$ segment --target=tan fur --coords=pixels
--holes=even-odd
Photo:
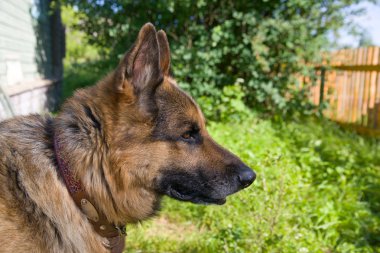
[[[63,252],[61,247],[65,246],[65,252],[104,252],[100,237],[93,233],[91,227],[82,213],[78,211],[65,187],[58,178],[55,164],[53,160],[52,142],[50,129],[52,121],[51,117],[30,116],[16,118],[12,120],[0,123],[0,150],[0,239],[1,243],[0,252]]]
[[[237,176],[231,172],[236,168],[244,165],[238,158],[221,147],[213,141],[207,132],[203,115],[194,100],[180,89],[173,78],[168,76],[170,63],[169,47],[164,31],[157,33],[152,25],[148,24],[141,29],[136,43],[121,61],[117,69],[106,77],[95,86],[77,91],[63,106],[61,111],[56,118],[36,115],[11,119],[0,123],[0,252],[108,252],[102,244],[103,239],[93,229],[87,219],[75,204],[57,170],[57,163],[53,142],[55,136],[60,142],[60,155],[72,173],[79,180],[99,211],[103,212],[111,223],[118,225],[137,222],[151,217],[157,210],[162,195],[167,193],[169,185],[164,180],[166,175],[181,173],[200,177],[204,182],[200,184],[210,190],[208,199],[219,199],[235,192],[242,188],[236,185]],[[198,144],[191,144],[182,138],[189,128],[191,122],[199,128],[197,134],[202,137]],[[203,174],[208,175],[203,180]]]

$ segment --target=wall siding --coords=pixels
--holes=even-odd
[[[59,90],[63,70],[62,61],[64,50],[56,50],[57,47],[61,49],[64,42],[59,45],[52,45],[52,40],[57,41],[64,40],[63,32],[63,28],[61,24],[59,10],[52,16],[48,16],[50,0],[2,0],[0,3],[0,84],[6,95],[11,102],[15,115],[24,114],[45,112],[53,108],[56,104],[58,94],[53,90]],[[0,120],[6,117],[5,114],[4,103],[0,103]],[[16,94],[11,93],[15,90],[17,90]],[[55,40],[52,36],[58,36]],[[56,31],[57,27],[62,30]],[[38,84],[44,82],[43,86]],[[50,83],[45,81],[50,79]]]

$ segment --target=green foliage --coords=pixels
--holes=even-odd
[[[65,67],[63,83],[63,97],[62,101],[67,98],[71,96],[76,89],[83,88],[90,85],[93,85],[108,73],[112,70],[112,64],[107,61],[91,61],[93,62],[77,63],[69,62],[65,62]]]
[[[244,90],[243,102],[250,107],[274,114],[288,115],[294,112],[309,112],[312,107],[307,103],[304,90],[297,88],[297,74],[309,75],[313,72],[307,63],[318,61],[320,51],[327,43],[326,36],[329,31],[335,30],[342,26],[349,15],[345,10],[359,0],[310,1],[306,0],[291,0],[287,1],[277,0],[241,1],[218,0],[206,1],[202,0],[168,1],[135,1],[129,0],[117,1],[109,0],[105,1],[93,0],[84,1],[76,0],[62,0],[64,4],[74,6],[77,21],[72,28],[86,34],[86,41],[105,52],[101,55],[113,57],[115,62],[134,40],[140,27],[146,22],[154,22],[157,27],[163,29],[167,32],[171,45],[173,61],[173,72],[182,87],[188,90],[196,97],[207,97],[209,104],[217,105],[224,86],[229,86],[237,80],[245,80],[240,84]]]
[[[198,206],[165,198],[164,207],[159,217],[136,227],[128,226],[127,248],[126,252],[281,252],[380,252],[380,147],[376,141],[371,141],[341,130],[331,122],[308,119],[298,123],[274,124],[269,121],[251,117],[251,119],[241,123],[210,123],[211,133],[217,140],[240,156],[257,171],[258,176],[253,186],[228,198],[227,203],[223,206]]]
[[[62,15],[62,21],[65,26],[66,41],[65,62],[66,65],[81,63],[99,58],[98,53],[99,50],[94,46],[89,44],[86,37],[86,34],[82,31],[78,29],[75,29],[75,25],[79,23],[81,19],[81,15],[75,12],[71,6],[63,6],[61,11]]]
[[[240,84],[245,80],[239,79],[234,85],[224,86],[219,96],[214,98],[213,97],[203,96],[198,99],[198,101],[202,108],[203,112],[208,119],[212,119],[225,122],[232,121],[238,122],[242,120],[246,120],[250,115],[250,111],[244,103],[243,100],[245,94],[243,90],[245,88]]]

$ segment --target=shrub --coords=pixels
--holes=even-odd
[[[274,114],[288,115],[294,112],[309,112],[312,107],[307,102],[305,92],[301,89],[294,89],[297,84],[297,74],[310,75],[312,72],[306,63],[318,60],[320,50],[328,44],[326,39],[327,33],[342,26],[349,13],[346,8],[359,1],[355,0],[313,1],[299,0],[232,1],[228,0],[164,1],[134,1],[62,0],[64,4],[71,5],[76,11],[78,22],[73,26],[86,34],[87,41],[101,50],[117,62],[117,57],[126,51],[126,46],[132,44],[140,27],[146,22],[150,21],[167,32],[171,45],[173,60],[173,72],[182,87],[188,90],[196,97],[207,97],[207,103],[215,105],[222,101],[218,99],[225,91],[223,87],[230,85],[241,79],[245,81],[239,84],[244,92],[242,100],[251,108]]]

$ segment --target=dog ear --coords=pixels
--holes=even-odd
[[[168,40],[166,34],[163,30],[161,30],[157,33],[158,45],[159,43],[160,61],[160,66],[161,70],[164,75],[169,75],[170,65],[170,49]]]
[[[143,92],[152,93],[161,82],[163,78],[163,73],[160,67],[160,51],[155,28],[151,23],[147,23],[141,28],[136,41],[130,50],[125,55],[121,61],[116,72],[115,87],[118,92],[124,92],[127,85],[131,84],[133,86],[134,94],[139,95]]]

